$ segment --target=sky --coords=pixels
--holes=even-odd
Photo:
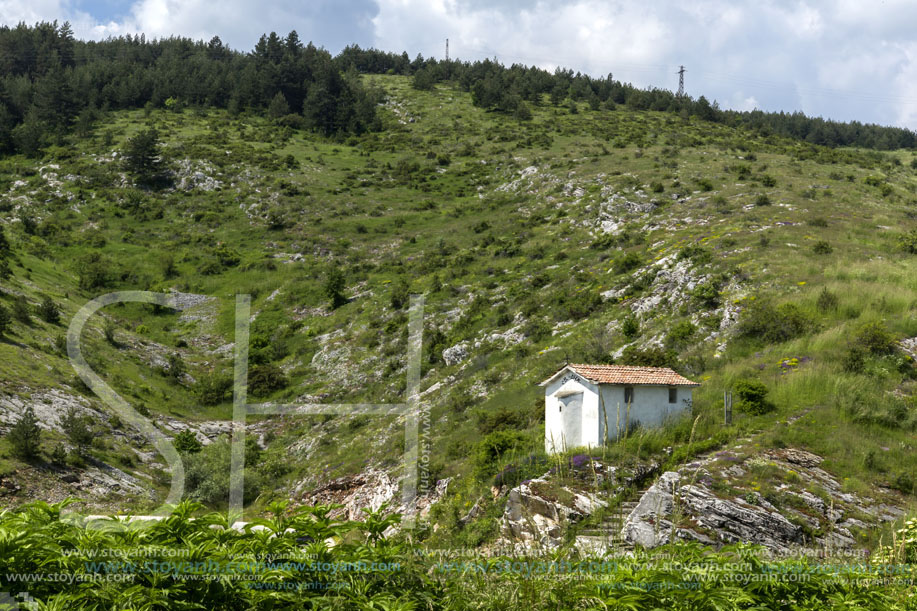
[[[207,40],[216,35],[234,49],[250,51],[262,33],[273,31],[283,35],[295,29],[301,38],[336,53],[349,44],[442,59],[448,37],[450,58],[465,60],[495,58],[506,64],[519,63],[553,69],[559,66],[602,78],[611,72],[615,78],[642,87],[677,89],[679,65],[685,66],[685,88],[688,95],[716,100],[723,108],[796,112],[838,120],[901,126],[917,131],[917,2],[913,0],[681,0],[375,0],[95,0],[0,0],[0,24],[69,20],[78,38],[95,39],[143,32],[148,38],[178,35]]]

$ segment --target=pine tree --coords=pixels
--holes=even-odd
[[[324,289],[326,294],[332,301],[332,309],[335,309],[347,303],[347,299],[343,293],[345,286],[345,278],[343,272],[337,267],[330,269],[326,277]]]
[[[4,227],[0,226],[0,258],[4,257],[10,254],[11,250],[10,244],[6,236]]]
[[[277,93],[272,100],[268,108],[268,113],[271,118],[278,119],[289,114],[290,114],[290,109],[286,99],[281,91]]]
[[[11,314],[8,309],[4,306],[0,304],[0,336],[4,335],[10,328],[12,320]]]
[[[7,435],[13,449],[13,453],[18,457],[27,460],[33,458],[38,455],[40,447],[41,431],[37,423],[37,418],[31,406],[28,406],[18,421],[12,427]]]
[[[61,420],[61,426],[68,438],[75,447],[79,456],[84,454],[94,438],[94,434],[89,425],[88,418],[79,414],[75,408],[71,407]]]
[[[159,156],[159,139],[157,131],[152,127],[139,133],[128,141],[126,149],[124,150],[125,168],[139,183],[148,184],[154,182],[161,170],[161,160]]]

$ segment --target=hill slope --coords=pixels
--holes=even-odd
[[[817,454],[847,492],[882,495],[903,508],[913,503],[915,405],[912,357],[917,291],[913,236],[917,183],[913,154],[825,148],[670,114],[541,104],[526,121],[474,107],[469,94],[441,86],[418,92],[404,76],[367,76],[386,93],[381,131],[331,140],[253,115],[200,110],[113,112],[89,136],[49,150],[40,162],[13,156],[0,161],[2,224],[11,244],[10,277],[0,282],[2,304],[19,313],[0,343],[0,418],[4,431],[32,404],[45,428],[41,457],[30,465],[14,457],[8,438],[0,442],[3,504],[80,495],[94,508],[143,510],[161,503],[168,485],[162,456],[80,384],[64,353],[65,324],[88,299],[113,290],[176,292],[187,307],[176,313],[133,304],[106,308],[84,334],[86,360],[117,392],[169,436],[190,427],[208,447],[185,457],[191,494],[216,506],[226,502],[229,428],[234,295],[252,294],[251,393],[259,400],[285,402],[397,403],[404,400],[408,294],[425,294],[422,402],[422,482],[430,499],[436,481],[452,477],[445,498],[430,515],[438,534],[473,544],[494,539],[504,500],[486,494],[494,476],[514,466],[498,485],[542,474],[543,400],[535,384],[568,360],[671,364],[704,384],[695,393],[692,417],[661,431],[639,431],[604,452],[622,462],[653,459],[666,468],[753,434],[762,448],[801,448]],[[400,471],[404,425],[396,416],[253,417],[247,502],[258,509],[275,497],[305,502],[335,477],[339,490],[395,487]],[[137,187],[120,160],[130,140],[150,124],[157,129],[173,185],[156,191]],[[760,415],[739,413],[730,427],[721,424],[722,392],[742,380],[761,380],[775,409]],[[49,323],[31,312],[47,296],[61,309],[60,324]],[[94,434],[85,452],[71,449],[80,416]],[[766,491],[775,481],[732,481],[730,494]],[[57,443],[71,450],[61,466],[51,464]],[[479,519],[459,521],[477,500]],[[340,305],[329,296],[343,277]],[[60,417],[73,408],[70,428]]]

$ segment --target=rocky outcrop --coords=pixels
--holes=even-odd
[[[501,521],[501,532],[504,540],[521,542],[529,547],[533,545],[553,547],[563,542],[567,528],[607,506],[612,495],[619,494],[631,486],[638,486],[657,472],[657,463],[640,463],[630,466],[608,465],[584,455],[578,455],[571,458],[564,484],[559,483],[552,470],[539,478],[526,481],[508,491],[506,503]]]
[[[502,534],[507,537],[551,547],[561,543],[568,525],[576,522],[600,508],[607,506],[607,502],[602,500],[595,494],[575,491],[566,487],[561,487],[545,478],[539,478],[522,484],[510,490],[508,495],[501,526]]]
[[[853,547],[856,541],[855,531],[869,526],[853,515],[873,515],[876,523],[901,517],[901,511],[886,503],[844,492],[837,480],[819,466],[822,460],[819,456],[799,449],[781,449],[746,456],[726,451],[707,456],[678,471],[665,472],[642,496],[638,504],[626,519],[621,531],[622,540],[626,543],[650,548],[679,539],[715,544],[742,542],[756,543],[778,552],[786,552],[800,546],[835,547]],[[767,491],[763,495],[758,489],[766,478]],[[748,476],[756,468],[759,473],[749,481]]]
[[[358,474],[337,478],[318,488],[306,490],[309,484],[307,480],[300,481],[294,488],[292,496],[301,503],[311,505],[322,504],[343,505],[330,513],[334,517],[350,520],[362,520],[365,516],[364,508],[375,512],[386,503],[390,511],[406,515],[427,516],[431,506],[445,495],[450,479],[439,480],[433,489],[423,493],[419,492],[412,502],[406,504],[400,494],[401,488],[397,479],[382,469],[371,468]]]
[[[777,550],[787,550],[791,544],[802,544],[802,529],[790,522],[772,506],[757,506],[739,501],[719,498],[704,486],[682,482],[682,475],[677,472],[666,472],[642,497],[637,506],[627,518],[621,532],[623,541],[649,548],[679,539],[692,539],[706,543],[723,542],[747,542],[758,543]],[[679,526],[684,522],[696,524],[699,528]],[[715,531],[715,538],[705,533]]]
[[[468,347],[466,343],[462,342],[446,349],[442,353],[443,360],[447,366],[455,365],[465,360],[469,357]]]

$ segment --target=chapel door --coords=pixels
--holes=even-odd
[[[576,393],[560,398],[560,408],[562,413],[563,433],[563,448],[566,449],[582,445],[583,393]]]

